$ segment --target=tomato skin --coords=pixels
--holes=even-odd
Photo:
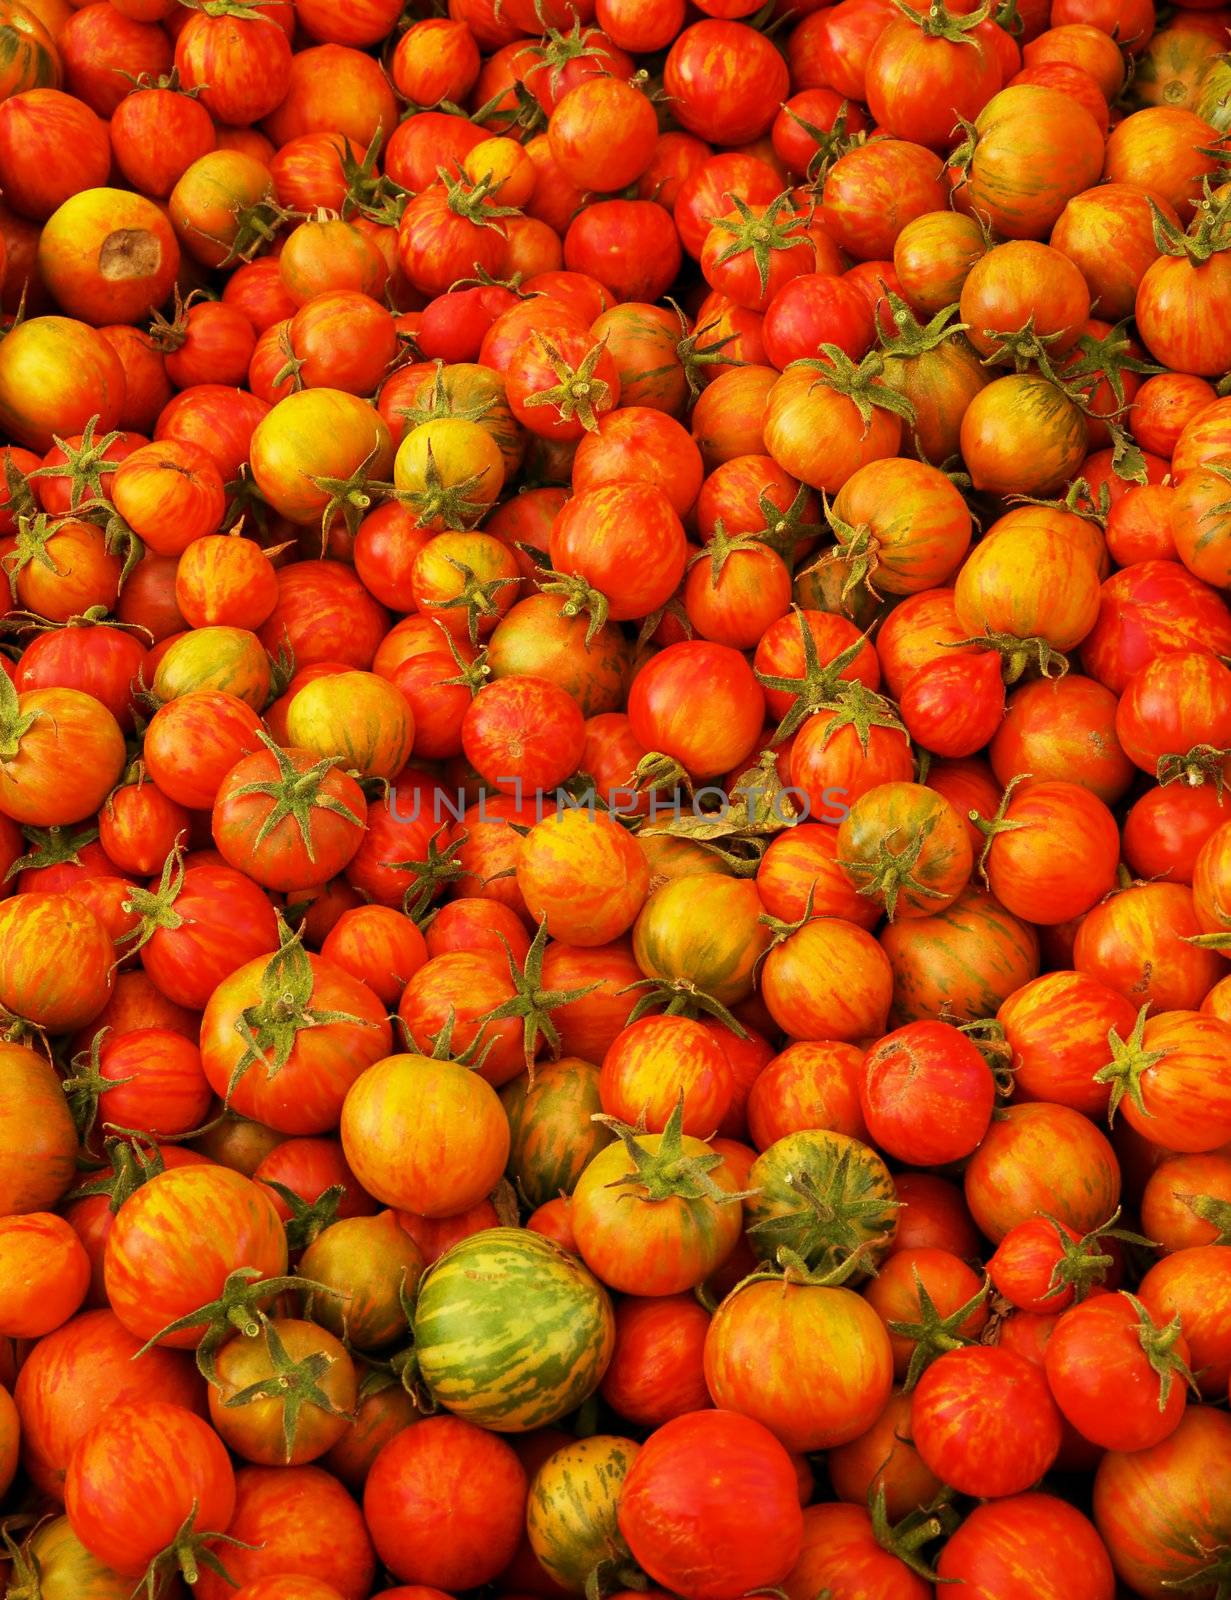
[[[678,1417],[654,1432],[642,1447],[625,1482],[619,1508],[619,1527],[636,1560],[654,1581],[693,1600],[731,1600],[755,1586],[780,1583],[799,1556],[803,1526],[795,1470],[786,1451],[761,1424],[729,1411],[705,1410]],[[729,1520],[731,1494],[761,1508],[755,1537]]]
[[[699,641],[688,641],[669,645],[639,670],[629,691],[628,713],[633,733],[647,750],[664,755],[680,763],[694,779],[708,780],[733,769],[749,755],[760,732],[764,715],[764,696],[744,658],[728,646]],[[705,698],[698,703],[694,687],[702,681],[708,686]]]
[[[1024,1103],[1006,1108],[1001,1119],[995,1121],[966,1170],[964,1184],[967,1203],[980,1230],[997,1245],[1014,1226],[1039,1213],[1054,1215],[1082,1235],[1102,1225],[1116,1208],[1120,1194],[1121,1173],[1111,1144],[1093,1123],[1068,1107],[1045,1103]],[[1043,1149],[1049,1153],[1039,1166]]]
[[[782,1588],[789,1600],[807,1600],[824,1591],[834,1596],[879,1595],[900,1600],[926,1600],[931,1591],[926,1581],[906,1567],[890,1550],[883,1549],[874,1535],[871,1518],[865,1506],[835,1503],[806,1506],[803,1515],[804,1524],[803,1543],[799,1560],[783,1580]]]
[[[283,1275],[287,1267],[287,1245],[280,1219],[265,1191],[248,1179],[223,1167],[195,1165],[167,1170],[138,1189],[120,1209],[107,1241],[104,1271],[108,1300],[126,1329],[141,1340],[151,1339],[171,1322],[220,1295],[227,1274],[241,1266],[255,1267],[260,1278]],[[168,1335],[164,1343],[171,1349],[195,1349],[204,1333],[197,1326]]]
[[[508,1442],[455,1417],[436,1415],[395,1436],[377,1456],[364,1486],[364,1512],[379,1556],[399,1580],[457,1591],[493,1579],[513,1556],[522,1529],[527,1489],[526,1473]],[[455,1545],[451,1539],[444,1547],[429,1531],[447,1506],[451,1524],[472,1530],[473,1536]]]
[[[912,1432],[916,1446],[927,1465],[954,1488],[990,1499],[1021,1493],[1039,1479],[1057,1457],[1061,1441],[1061,1418],[1042,1372],[1021,1356],[990,1346],[970,1346],[944,1354],[927,1369],[915,1390],[912,1412]]]
[[[681,1294],[653,1298],[625,1297],[615,1306],[615,1350],[601,1385],[602,1396],[621,1417],[638,1426],[655,1428],[677,1416],[712,1405],[704,1377],[703,1352],[710,1316],[691,1294]]]
[[[774,1282],[754,1282],[729,1295],[715,1314],[705,1342],[705,1379],[716,1406],[733,1408],[765,1425],[789,1449],[801,1452],[838,1446],[862,1434],[883,1410],[892,1386],[893,1362],[887,1332],[867,1302],[853,1291]],[[804,1399],[793,1380],[803,1376],[808,1399]]]
[[[1174,1372],[1164,1404],[1160,1375],[1152,1369],[1139,1338],[1140,1318],[1127,1296],[1100,1294],[1068,1310],[1059,1318],[1047,1344],[1044,1364],[1051,1393],[1067,1419],[1088,1439],[1107,1450],[1146,1450],[1171,1435],[1185,1412],[1187,1395],[1183,1377]],[[1173,1347],[1176,1358],[1188,1364],[1188,1342],[1181,1336]]]
[[[698,1138],[710,1135],[727,1114],[734,1090],[730,1063],[716,1038],[698,1022],[680,1016],[649,1016],[629,1025],[618,1034],[604,1056],[600,1074],[600,1095],[604,1112],[636,1127],[642,1120],[649,1132],[662,1133],[682,1091],[684,1095],[683,1133]]]
[[[1191,1364],[1201,1395],[1216,1402],[1225,1395],[1231,1374],[1231,1342],[1227,1330],[1228,1306],[1231,1302],[1231,1277],[1226,1259],[1217,1253],[1221,1246],[1199,1245],[1173,1252],[1152,1266],[1141,1282],[1139,1295],[1156,1322],[1165,1322],[1179,1315],[1191,1354]]]
[[[991,1072],[976,1046],[951,1025],[941,1022],[914,1022],[883,1037],[864,1058],[860,1088],[861,1108],[874,1144],[913,1166],[942,1166],[971,1154],[985,1136],[997,1094]]]
[[[908,223],[927,213],[946,208],[946,195],[940,158],[920,143],[888,137],[871,141],[838,158],[826,176],[823,188],[823,222],[836,243],[856,261],[883,261],[891,259],[898,235]]]
[[[368,1068],[349,1091],[342,1110],[341,1139],[346,1155],[362,1186],[381,1202],[428,1217],[448,1217],[484,1199],[497,1184],[508,1160],[510,1138],[508,1122],[496,1094],[484,1080],[451,1063],[436,1063],[415,1055],[393,1055]]]
[[[952,145],[959,118],[972,120],[1001,85],[1001,66],[988,40],[975,31],[965,36],[963,44],[928,37],[911,17],[904,17],[891,23],[878,37],[866,62],[865,96],[876,124],[892,135],[943,151]]]
[[[269,1577],[293,1575],[331,1583],[346,1600],[363,1600],[372,1588],[376,1560],[360,1509],[331,1473],[314,1466],[274,1467],[241,1466],[236,1473],[236,1511],[230,1527],[233,1536],[253,1548],[224,1547],[223,1563],[234,1580],[241,1585]],[[203,1569],[195,1591],[200,1600],[224,1600],[235,1593],[234,1587],[216,1573]]]
[[[1034,928],[1012,916],[993,896],[978,888],[967,888],[950,906],[931,916],[903,919],[884,928],[878,940],[889,962],[893,981],[893,998],[890,1019],[895,1025],[940,1017],[947,998],[949,1011],[963,1022],[994,1014],[1005,997],[1038,974],[1039,958],[1038,937]]]
[[[1002,814],[1011,831],[994,834],[987,860],[988,884],[993,893],[1013,915],[1040,926],[1062,923],[1084,914],[1114,886],[1119,861],[1120,843],[1118,827],[1108,807],[1086,788],[1064,781],[1030,783],[1015,792]]]
[[[78,1442],[65,1480],[65,1500],[73,1530],[89,1550],[124,1577],[139,1577],[155,1554],[172,1544],[184,1520],[195,1510],[199,1531],[223,1531],[229,1523],[235,1506],[234,1475],[224,1445],[210,1427],[193,1413],[163,1401],[112,1406]],[[168,1475],[164,1450],[173,1449],[177,1472]],[[118,1451],[127,1465],[122,1478],[113,1473]]]
[[[1028,982],[1005,999],[996,1015],[1013,1055],[1014,1099],[1058,1103],[1099,1119],[1106,1111],[1111,1086],[1094,1082],[1094,1075],[1107,1061],[1107,1032],[1113,1028],[1123,1037],[1132,1029],[1136,1014],[1130,1000],[1086,973],[1058,970]]]
[[[1116,734],[1116,696],[1100,682],[1070,672],[1061,679],[1032,681],[1014,689],[1008,700],[1005,715],[991,742],[989,755],[997,780],[1003,785],[1020,774],[1029,773],[1040,781],[1061,779],[1083,784],[1107,805],[1114,805],[1132,785],[1133,767]]]
[[[888,960],[867,931],[836,918],[817,918],[768,952],[761,970],[761,993],[777,1025],[793,1037],[849,1042],[878,1037],[883,1032],[892,996],[892,971]]]
[[[1231,1462],[1231,1418],[1209,1406],[1190,1406],[1175,1433],[1150,1449],[1131,1453],[1109,1452],[1100,1463],[1094,1481],[1094,1520],[1122,1581],[1148,1600],[1160,1600],[1173,1592],[1173,1582],[1194,1579],[1209,1565],[1209,1554],[1225,1541],[1231,1514],[1228,1467]]]
[[[567,810],[544,817],[525,838],[517,868],[517,881],[530,915],[537,922],[545,917],[549,936],[586,947],[607,944],[627,930],[643,906],[649,885],[649,867],[636,841],[604,813]]]
[[[1093,976],[1139,1005],[1148,1001],[1156,1012],[1193,1010],[1225,970],[1217,953],[1188,942],[1202,932],[1190,888],[1182,883],[1138,883],[1109,897],[1086,914],[1078,928],[1072,951],[1072,966]]]
[[[936,1567],[942,1579],[959,1585],[971,1600],[1036,1600],[1043,1595],[1065,1600],[1111,1600],[1115,1592],[1115,1576],[1107,1550],[1091,1522],[1069,1503],[1043,1493],[1026,1493],[983,1503],[975,1508],[942,1550]]]

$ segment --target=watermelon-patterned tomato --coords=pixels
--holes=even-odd
[[[342,1107],[340,1135],[347,1159],[364,1189],[383,1203],[427,1217],[448,1217],[478,1203],[497,1185],[506,1165],[510,1146],[509,1125],[497,1096],[485,1079],[457,1064],[414,1055],[392,1055],[371,1065],[353,1084]]]
[[[209,1164],[168,1169],[138,1188],[121,1207],[107,1241],[104,1270],[108,1301],[127,1331],[143,1341],[158,1336],[171,1324],[221,1297],[229,1275],[243,1268],[254,1269],[255,1281],[277,1278],[287,1270],[287,1244],[281,1221],[266,1191],[245,1176],[226,1168]],[[161,1342],[174,1349],[195,1349],[208,1331],[203,1320],[167,1334]]]
[[[1115,1210],[1120,1196],[1120,1169],[1110,1143],[1092,1122],[1067,1106],[1042,1103],[1011,1104],[993,1124],[967,1168],[964,1181],[967,1204],[980,1230],[997,1244],[1013,1226],[1039,1213],[1053,1215],[1083,1236],[1102,1225]]]
[[[849,1289],[791,1282],[789,1274],[785,1281],[755,1281],[738,1288],[722,1303],[712,1321],[705,1345],[705,1377],[714,1402],[763,1423],[788,1449],[801,1452],[825,1449],[853,1440],[871,1426],[888,1401],[893,1381],[893,1362],[888,1333],[867,1301]]]
[[[230,1522],[235,1504],[234,1474],[224,1444],[205,1421],[181,1407],[157,1401],[111,1406],[79,1441],[70,1463],[65,1485],[66,1507],[74,1532],[88,1550],[122,1576],[139,1578],[159,1554],[170,1550],[176,1567],[190,1577],[196,1573],[202,1546],[208,1546],[209,1535],[223,1532]],[[117,1459],[125,1463],[123,1474],[114,1471]],[[167,1472],[168,1451],[176,1471]]]
[[[733,1600],[749,1590],[780,1584],[798,1557],[803,1536],[796,1470],[785,1448],[756,1420],[725,1410],[705,1410],[675,1418],[653,1433],[642,1447],[626,1479],[618,1511],[619,1529],[641,1569],[670,1592],[687,1594],[693,1600]],[[731,1505],[739,1503],[758,1507],[755,1525],[730,1516]]]
[[[412,1324],[419,1375],[438,1404],[458,1416],[497,1433],[521,1433],[549,1425],[576,1408],[596,1389],[610,1360],[614,1339],[612,1308],[606,1292],[585,1266],[544,1237],[526,1230],[495,1228],[465,1239],[442,1257],[422,1279]]]
[[[619,1126],[620,1141],[599,1152],[584,1169],[572,1193],[570,1213],[574,1237],[581,1257],[601,1281],[615,1291],[648,1295],[673,1294],[699,1285],[721,1265],[734,1248],[744,1226],[736,1176],[706,1142],[681,1134],[682,1099],[662,1134],[638,1134],[626,1125]]]
[[[607,1563],[618,1562],[622,1555],[631,1569],[631,1559],[618,1532],[617,1510],[623,1483],[639,1449],[634,1441],[621,1437],[597,1433],[551,1453],[532,1478],[526,1508],[526,1525],[531,1550],[550,1579],[571,1594],[583,1594],[590,1575]]]
[[[325,1133],[337,1127],[346,1095],[367,1067],[389,1055],[393,1035],[383,1004],[367,986],[327,959],[306,953],[294,939],[273,955],[248,962],[222,981],[210,997],[201,1024],[202,1067],[216,1094],[240,1113],[288,1135]]]

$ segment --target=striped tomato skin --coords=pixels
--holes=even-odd
[[[527,1534],[536,1558],[553,1581],[573,1594],[584,1594],[589,1575],[604,1561],[622,1561],[631,1570],[633,1561],[618,1532],[617,1509],[621,1488],[639,1448],[633,1440],[620,1436],[601,1434],[575,1441],[552,1454],[531,1481],[526,1513]]]
[[[438,1404],[467,1420],[499,1433],[521,1433],[549,1425],[576,1408],[597,1389],[615,1346],[613,1312],[607,1292],[582,1263],[539,1234],[519,1229],[497,1228],[467,1238],[443,1256],[423,1278],[414,1318],[414,1341],[421,1377]]]

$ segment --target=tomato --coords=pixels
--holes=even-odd
[[[526,1474],[510,1444],[460,1419],[438,1415],[396,1435],[377,1456],[364,1487],[364,1511],[378,1554],[396,1577],[413,1584],[467,1588],[494,1578],[514,1553],[523,1524],[527,1490]],[[475,1529],[473,1540],[442,1544],[431,1535],[434,1518],[447,1508],[451,1522]]]
[[[662,1425],[642,1447],[627,1476],[619,1507],[619,1528],[636,1560],[655,1582],[702,1600],[732,1600],[750,1588],[780,1583],[799,1556],[803,1526],[794,1467],[786,1451],[761,1424],[729,1410],[693,1412]],[[730,1521],[731,1493],[754,1500],[760,1510],[755,1533]]]
[[[1169,883],[1143,883],[1121,890],[1090,910],[1082,920],[1073,945],[1073,966],[1108,985],[1137,1004],[1148,1002],[1158,1011],[1182,1011],[1194,1009],[1223,972],[1217,953],[1190,942],[1202,932],[1188,885]]]
[[[873,1139],[880,1148],[914,1166],[941,1166],[970,1154],[981,1142],[990,1123],[996,1088],[987,1064],[973,1043],[946,1022],[916,1022],[887,1035],[864,1058],[860,1089],[861,1110]]]
[[[1122,1176],[1110,1142],[1089,1120],[1067,1106],[1045,1103],[1010,1105],[994,1123],[965,1171],[964,1187],[967,1204],[981,1231],[996,1244],[1017,1224],[1039,1213],[1056,1217],[1082,1235],[1102,1226],[1117,1207]],[[1050,1152],[1040,1165],[1040,1150]]]
[[[1041,1371],[1020,1355],[991,1346],[971,1346],[945,1353],[927,1369],[915,1390],[911,1415],[912,1437],[925,1463],[946,1482],[965,1493],[976,1484],[984,1499],[1023,1493],[1047,1471],[1061,1448],[1061,1417]]]
[[[1081,1512],[1061,1499],[1034,1491],[978,1504],[943,1549],[936,1567],[942,1579],[957,1583],[982,1600],[1030,1600],[1042,1594],[1073,1596],[1073,1600],[1112,1600],[1116,1580],[1107,1551],[1093,1525]]]
[[[228,1276],[242,1267],[254,1269],[257,1279],[276,1278],[287,1268],[287,1246],[279,1217],[263,1190],[249,1179],[222,1167],[193,1165],[165,1171],[142,1186],[122,1205],[108,1238],[104,1270],[108,1300],[124,1327],[141,1340],[163,1336],[172,1349],[196,1349],[205,1335],[205,1324],[194,1324],[163,1334],[170,1325],[222,1294]]]
[[[619,1415],[640,1426],[657,1427],[679,1415],[708,1407],[711,1403],[701,1362],[710,1316],[692,1295],[680,1294],[647,1298],[626,1296],[617,1304],[615,1350],[601,1385],[602,1396]]]
[[[161,1401],[112,1406],[81,1438],[71,1460],[65,1484],[66,1507],[73,1529],[87,1549],[125,1577],[139,1577],[164,1550],[171,1550],[176,1567],[190,1575],[196,1572],[200,1546],[230,1523],[235,1504],[234,1475],[224,1446],[210,1427],[191,1412]],[[161,1451],[167,1447],[174,1449],[177,1471],[168,1475]],[[117,1451],[122,1452],[127,1469],[121,1479],[112,1471]]]
[[[431,1217],[452,1215],[478,1202],[496,1186],[508,1159],[510,1137],[507,1119],[491,1086],[461,1066],[413,1055],[394,1055],[375,1063],[360,1075],[347,1094],[341,1117],[341,1139],[347,1158],[364,1188],[384,1203]]]
[[[298,1465],[321,1456],[346,1432],[356,1401],[356,1369],[344,1347],[334,1336],[310,1322],[289,1318],[273,1318],[254,1336],[243,1334],[226,1344],[216,1364],[217,1380],[209,1389],[210,1418],[221,1439],[242,1458],[266,1465]],[[281,1382],[286,1394],[276,1397],[258,1396],[245,1392],[272,1381]]]
[[[1210,1584],[1217,1584],[1209,1557],[1225,1539],[1231,1511],[1227,1499],[1226,1463],[1231,1456],[1231,1424],[1225,1415],[1206,1406],[1190,1407],[1170,1437],[1148,1449],[1129,1453],[1109,1452],[1099,1465],[1094,1484],[1094,1519],[1118,1574],[1135,1592],[1158,1598],[1171,1592],[1170,1583],[1194,1578],[1196,1588],[1210,1569]]]

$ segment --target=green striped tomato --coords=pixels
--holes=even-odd
[[[594,1435],[568,1445],[549,1456],[531,1482],[526,1517],[528,1538],[537,1560],[552,1580],[571,1593],[583,1595],[593,1574],[604,1588],[625,1582],[638,1571],[617,1527],[617,1507],[624,1480],[639,1448],[631,1439],[610,1435]]]
[[[413,1323],[414,1343],[421,1377],[437,1404],[473,1423],[499,1433],[521,1433],[552,1424],[582,1404],[598,1387],[614,1347],[614,1321],[609,1295],[582,1263],[542,1236],[522,1229],[496,1228],[466,1238],[438,1260],[422,1280]]]
[[[674,880],[656,890],[642,908],[632,932],[636,962],[646,976],[667,981],[683,980],[726,1005],[735,1004],[753,992],[753,969],[769,942],[769,930],[759,921],[764,909],[753,882],[716,874]]]
[[[585,1167],[615,1136],[601,1124],[590,1119],[602,1110],[599,1092],[599,1068],[575,1056],[567,1056],[556,1062],[536,1067],[533,1082],[526,1073],[504,1086],[499,1093],[510,1125],[511,1147],[507,1173],[532,1209],[562,1194],[571,1194]]]

